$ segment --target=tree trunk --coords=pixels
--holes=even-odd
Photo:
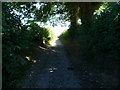
[[[83,25],[87,27],[90,27],[93,19],[93,12],[96,10],[94,9],[98,9],[100,3],[96,2],[81,2],[79,3],[80,7],[80,17],[82,22],[82,26]]]
[[[71,19],[70,32],[69,30],[70,34],[70,38],[73,40],[75,38],[75,34],[77,29],[77,23],[78,25],[77,21],[78,22],[79,15],[78,17],[79,13],[79,5],[76,3],[72,4],[75,5],[72,7],[74,7],[70,12],[70,21]]]

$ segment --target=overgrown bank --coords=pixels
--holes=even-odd
[[[118,87],[119,81],[119,62],[120,54],[119,56],[120,46],[119,40],[120,36],[119,28],[120,30],[120,14],[119,16],[120,10],[120,4],[118,3],[108,3],[107,6],[107,8],[100,12],[100,15],[93,16],[96,18],[92,21],[91,27],[87,27],[83,25],[79,25],[78,29],[79,30],[73,29],[76,30],[76,35],[71,41],[70,37],[69,33],[70,33],[69,29],[60,36],[61,39],[68,51],[73,57],[77,57],[79,61],[74,61],[72,62],[77,63],[81,64],[81,62],[90,68],[94,70],[95,69],[99,71],[101,73],[106,73],[103,75],[103,79],[107,85],[108,84],[110,85],[107,87]],[[108,78],[109,77],[111,78]]]
[[[39,49],[38,46],[46,47],[46,45],[48,45],[50,40],[52,40],[53,36],[51,30],[43,27],[37,26],[39,25],[33,22],[30,22],[29,25],[23,25],[21,22],[20,15],[17,15],[14,11],[13,13],[14,9],[12,3],[2,3],[2,23],[2,49],[3,51],[2,56],[3,54],[2,59],[3,64],[2,67],[3,75],[2,79],[3,77],[2,83],[3,81],[3,88],[15,88],[16,85],[22,77],[26,74],[26,70],[34,63],[37,62],[34,60],[38,59],[39,54],[42,52],[42,49]]]

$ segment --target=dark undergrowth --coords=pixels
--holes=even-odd
[[[119,85],[119,63],[120,57],[119,53],[120,45],[119,39],[120,35],[119,28],[120,30],[120,17],[118,14],[120,10],[120,6],[119,3],[108,3],[109,8],[104,9],[104,12],[99,12],[102,14],[100,15],[93,16],[97,18],[92,21],[91,28],[83,25],[79,25],[78,30],[76,30],[76,36],[71,40],[70,36],[69,35],[70,32],[69,29],[60,36],[61,40],[65,46],[70,55],[76,58],[77,61],[73,60],[72,62],[76,64],[77,65],[78,63],[81,67],[81,62],[87,66],[93,71],[94,70],[100,71],[101,77],[106,85],[106,87],[118,87]]]
[[[86,76],[89,76],[89,73],[93,73],[93,74],[95,73],[99,75],[96,75],[100,77],[96,79],[100,79],[103,84],[102,86],[97,86],[95,83],[95,81],[91,83],[95,89],[95,87],[98,88],[102,87],[105,88],[115,88],[120,86],[118,86],[119,82],[119,75],[118,77],[119,68],[118,63],[112,63],[112,66],[111,64],[110,66],[111,62],[107,63],[108,64],[104,63],[103,64],[93,61],[95,62],[89,62],[90,60],[92,61],[92,58],[88,57],[84,54],[82,52],[79,47],[79,44],[75,41],[70,42],[67,40],[61,40],[64,45],[65,48],[67,52],[69,57],[71,58],[69,59],[71,63],[76,71],[77,76],[78,74],[78,79],[79,77],[81,81],[82,77],[82,75],[81,77],[82,73],[84,73],[86,71],[90,72],[86,74],[88,75]],[[86,88],[89,87],[87,84],[88,83],[90,84],[89,80],[90,78],[85,79],[87,80],[83,80],[87,83],[82,86]],[[96,57],[103,60],[105,60],[104,57],[98,56]],[[71,42],[72,44],[72,45],[70,44]],[[95,76],[94,78],[96,78]]]
[[[33,63],[36,63],[36,61],[41,53],[41,50],[43,50],[38,47],[41,46],[45,48],[49,43],[49,42],[52,38],[52,34],[53,35],[50,29],[42,27],[41,27],[37,24],[33,22],[29,23],[29,25],[23,25],[21,21],[20,16],[13,12],[13,8],[14,9],[11,4],[13,3],[2,3],[2,23],[2,52],[2,82],[3,88],[15,88],[20,79],[22,78],[26,75],[26,71],[30,68]]]
[[[12,63],[12,66],[8,66],[10,67],[8,68],[14,72],[10,72],[6,71],[5,73],[5,71],[2,73],[6,75],[3,77],[3,88],[16,88],[16,85],[20,83],[19,81],[27,75],[27,71],[30,69],[33,64],[37,63],[38,59],[39,60],[41,52],[44,50],[40,48],[39,49],[40,45],[38,44],[33,44],[27,49],[22,50],[18,53],[20,54],[15,56],[17,56],[16,59],[17,60],[21,61],[21,64],[20,62],[16,64],[16,62],[14,66]],[[12,68],[13,66],[13,70]]]

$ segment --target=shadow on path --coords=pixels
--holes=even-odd
[[[42,64],[41,62],[37,62],[29,71],[27,75],[24,79],[25,80],[21,80],[20,84],[17,86],[20,88],[78,88],[82,87],[80,85],[80,81],[75,75],[72,69],[70,69],[71,65],[64,49],[62,44],[58,38],[56,41],[56,46],[49,47],[48,49],[43,52],[40,56],[40,60],[44,60],[44,62],[47,62],[43,65],[44,66],[40,68],[41,64]]]

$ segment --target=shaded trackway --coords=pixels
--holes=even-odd
[[[51,48],[47,50],[41,55],[40,60],[43,59],[46,63],[46,64],[42,66],[44,67],[40,68],[41,66],[41,62],[39,61],[31,68],[29,73],[28,74],[25,78],[25,79],[21,81],[20,85],[17,87],[24,88],[78,88],[82,87],[80,85],[80,80],[75,76],[73,71],[68,69],[68,68],[72,66],[71,65],[68,58],[67,59],[66,53],[60,41],[58,39],[57,42],[57,46],[55,47],[49,47]]]

